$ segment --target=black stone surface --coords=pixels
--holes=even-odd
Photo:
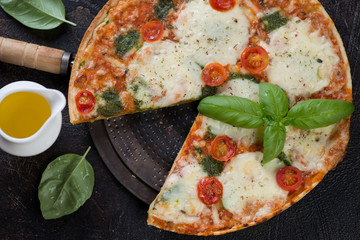
[[[63,112],[63,126],[59,137],[53,146],[45,152],[37,156],[26,158],[12,156],[0,150],[0,239],[199,239],[199,237],[185,236],[159,230],[146,224],[148,206],[125,189],[113,176],[103,162],[93,144],[87,124],[70,125],[66,108]],[[360,179],[359,175],[360,169],[359,139],[360,131],[358,109],[352,116],[351,138],[345,159],[334,170],[329,172],[318,186],[304,198],[289,209],[260,225],[222,236],[208,237],[212,239],[360,239]],[[95,173],[95,185],[93,195],[77,212],[56,220],[44,220],[41,215],[37,193],[37,189],[42,173],[49,162],[61,155],[67,153],[83,154],[89,145],[93,147],[86,159],[93,165]],[[67,19],[77,23],[77,28],[64,24],[54,30],[48,31],[32,30],[22,25],[0,10],[0,36],[11,38],[61,49],[75,53],[84,33],[92,20],[106,1],[72,0],[64,0]],[[360,52],[360,2],[356,0],[320,0],[335,23],[344,43],[352,70],[354,105],[359,108]],[[50,74],[7,64],[0,62],[0,88],[13,81],[26,80],[37,82],[49,88],[55,88],[67,95],[68,81],[69,77]]]

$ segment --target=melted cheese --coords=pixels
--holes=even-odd
[[[179,40],[179,46],[183,48],[187,55],[193,57],[200,65],[205,65],[211,62],[217,62],[223,65],[230,64],[235,64],[239,57],[242,50],[248,45],[249,31],[249,22],[244,13],[242,8],[237,5],[232,10],[225,12],[220,12],[213,9],[207,1],[199,0],[193,0],[186,4],[186,7],[179,13],[178,20],[174,25],[175,29],[175,33]]]
[[[248,153],[240,154],[231,159],[231,160],[225,167],[222,174],[217,178],[223,185],[223,196],[222,201],[224,208],[241,216],[244,207],[256,201],[259,201],[264,203],[268,202],[272,202],[275,200],[281,200],[285,201],[287,196],[288,192],[281,189],[276,182],[275,176],[278,169],[284,166],[277,158],[261,167],[262,153],[258,152],[253,153]],[[266,214],[266,209],[271,210],[265,203],[264,209],[260,210],[264,214]]]
[[[335,66],[339,63],[339,59],[331,45],[331,41],[320,35],[318,31],[310,32],[311,24],[309,20],[302,21],[298,18],[294,18],[286,25],[274,31],[269,34],[269,44],[261,43],[262,46],[268,51],[270,62],[267,70],[269,82],[277,85],[284,89],[288,94],[292,105],[295,103],[294,96],[303,96],[308,97],[313,93],[319,91],[329,84],[329,79]]]
[[[138,53],[138,59],[129,65],[130,73],[129,81],[131,81],[128,87],[136,100],[140,101],[140,108],[147,108],[162,107],[171,105],[181,100],[197,99],[201,94],[201,88],[205,85],[200,78],[201,68],[194,60],[185,55],[182,49],[179,49],[178,45],[171,41],[167,40],[153,43],[149,43],[145,42],[142,49]]]
[[[326,150],[328,150],[324,148],[329,145],[326,143],[330,140],[331,134],[335,128],[335,124],[327,127],[315,129],[309,131],[305,131],[291,127],[291,126],[286,127],[286,139],[283,151],[286,155],[293,159],[294,163],[293,165],[302,171],[311,171],[324,169],[324,162]]]
[[[207,175],[202,169],[195,158],[189,156],[186,160],[182,159],[184,165],[179,172],[174,173],[169,176],[163,187],[163,192],[157,199],[154,206],[150,206],[155,210],[153,212],[155,216],[158,215],[162,219],[176,223],[192,223],[200,220],[200,213],[204,211],[205,205],[198,199],[197,190],[197,184],[199,180]]]
[[[201,67],[211,62],[218,62],[224,65],[229,64],[235,64],[238,59],[243,48],[248,44],[249,30],[249,22],[243,13],[243,11],[238,5],[231,11],[221,13],[216,11],[211,8],[208,3],[201,0],[193,0],[185,6],[179,14],[177,20],[173,23],[175,36],[178,42],[168,40],[151,43],[145,42],[141,49],[137,53],[137,57],[129,66],[129,73],[127,79],[128,92],[130,91],[138,103],[139,109],[156,108],[172,105],[182,101],[194,100],[200,97],[202,88],[205,86],[200,77],[201,73]]]

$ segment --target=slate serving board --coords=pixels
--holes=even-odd
[[[100,138],[93,141],[106,141],[110,147],[114,144],[110,132],[129,126],[113,120],[101,121],[89,125],[83,124],[73,126],[69,122],[67,110],[63,110],[63,128],[58,139],[50,149],[40,155],[28,158],[15,157],[0,151],[0,239],[199,239],[198,237],[177,235],[150,227],[146,224],[148,201],[160,188],[161,179],[157,186],[146,183],[149,179],[139,179],[131,173],[138,166],[126,167],[130,178],[120,174],[116,175],[110,166],[110,172],[102,159],[106,162],[102,149],[97,150],[90,135],[99,133]],[[210,238],[213,239],[360,239],[359,231],[360,227],[360,180],[359,173],[360,169],[359,138],[360,134],[359,113],[356,108],[352,118],[351,138],[345,159],[333,171],[329,172],[321,183],[310,193],[292,207],[263,224],[230,234]],[[37,197],[37,188],[43,171],[48,163],[60,155],[67,153],[82,154],[90,144],[92,149],[87,158],[95,170],[95,187],[92,197],[75,213],[56,220],[46,221],[42,218]],[[92,20],[106,1],[72,0],[64,0],[68,19],[77,23],[77,27],[62,25],[57,29],[49,31],[32,30],[23,26],[0,10],[0,36],[16,39],[61,49],[71,52],[76,52],[84,33]],[[170,165],[185,138],[194,117],[194,105],[190,104],[186,106],[166,109],[164,113],[153,112],[134,116],[139,121],[148,119],[148,126],[152,126],[148,134],[156,133],[164,135],[172,133],[176,135],[169,146],[166,138],[158,138],[146,146],[147,155],[161,160],[169,154],[169,158],[163,163]],[[360,2],[356,0],[320,0],[335,23],[342,38],[348,55],[352,72],[354,102],[357,109],[360,105],[358,96],[360,89],[359,83],[360,77]],[[69,77],[50,74],[11,65],[0,62],[0,88],[11,82],[25,79],[39,83],[47,87],[58,89],[67,95],[67,86]],[[151,190],[147,193],[140,189],[126,189],[119,182],[119,178],[138,181]],[[190,112],[181,124],[176,121],[177,116],[184,115],[183,111]],[[119,152],[114,148],[104,153],[119,158]],[[163,176],[164,169],[158,168],[158,177]],[[95,133],[96,124],[102,125],[102,129]],[[142,131],[133,126],[132,131]]]

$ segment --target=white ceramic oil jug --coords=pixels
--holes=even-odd
[[[29,136],[25,137],[15,137],[10,135],[0,127],[0,148],[5,151],[13,155],[22,156],[31,156],[39,154],[49,148],[56,140],[60,132],[62,121],[62,117],[61,110],[65,107],[66,101],[65,96],[60,91],[52,89],[48,89],[38,83],[27,81],[19,81],[7,85],[0,89],[0,107],[3,100],[12,95],[18,93],[34,93],[43,97],[46,101],[51,110],[48,117],[40,126],[36,132]],[[0,114],[0,118],[5,118],[7,114]]]

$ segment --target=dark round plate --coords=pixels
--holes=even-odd
[[[150,204],[160,190],[176,156],[185,140],[195,118],[197,114],[197,103],[190,103],[172,107],[159,109],[151,111],[122,116],[106,120],[98,121],[90,124],[90,131],[92,138],[99,153],[106,165],[119,182],[137,197],[146,203]]]

